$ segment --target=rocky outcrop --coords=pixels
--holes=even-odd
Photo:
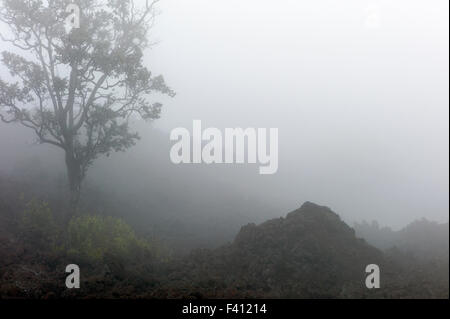
[[[185,275],[194,277],[201,287],[206,278],[213,278],[218,280],[216,284],[234,288],[238,291],[255,291],[267,297],[318,298],[329,298],[363,296],[370,294],[365,286],[366,266],[373,263],[380,265],[384,264],[383,254],[377,249],[367,244],[364,240],[356,238],[354,230],[344,223],[337,214],[326,207],[307,202],[298,209],[290,213],[286,217],[269,220],[259,225],[251,224],[244,226],[231,244],[214,251],[198,251],[188,258],[186,269],[192,269]]]

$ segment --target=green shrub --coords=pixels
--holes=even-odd
[[[151,256],[152,246],[146,241],[137,237],[135,233],[131,227],[121,219],[108,216],[108,217],[93,215],[85,215],[74,217],[70,222],[68,228],[68,239],[67,243],[68,247],[67,251],[68,255],[86,262],[93,263],[101,261],[107,255],[125,259],[128,258],[136,258],[140,256]]]
[[[105,257],[136,262],[146,260],[153,260],[164,261],[169,258],[169,254],[163,245],[154,240],[146,240],[137,236],[131,226],[121,219],[109,216],[88,215],[76,216],[72,218],[67,226],[63,226],[55,221],[51,208],[47,202],[35,199],[25,203],[25,209],[19,221],[19,227],[23,240],[41,251],[58,255],[64,254],[74,260],[91,264],[104,261]]]

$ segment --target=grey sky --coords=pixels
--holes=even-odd
[[[164,0],[159,3],[160,14],[152,34],[159,44],[146,54],[146,62],[154,72],[163,74],[167,82],[177,93],[177,97],[165,101],[162,117],[154,125],[167,133],[173,128],[181,126],[191,129],[192,119],[201,119],[204,126],[224,127],[279,127],[279,172],[271,176],[260,176],[256,166],[249,170],[218,168],[212,176],[245,194],[272,203],[284,214],[307,200],[327,205],[350,221],[378,219],[380,223],[400,227],[413,220],[424,216],[432,220],[447,221],[449,208],[448,87],[449,83],[448,0],[347,1],[243,0]],[[144,134],[139,147],[143,151],[152,149]],[[8,138],[3,133],[3,146]]]
[[[201,119],[205,126],[226,127],[279,127],[280,141],[280,172],[273,176],[248,176],[243,181],[233,175],[231,183],[266,197],[271,197],[292,208],[304,200],[318,201],[348,214],[350,218],[376,218],[387,223],[400,226],[407,220],[424,216],[443,221],[448,219],[448,58],[449,54],[448,31],[448,1],[326,1],[204,0],[184,1],[166,0],[161,2],[157,24],[153,34],[160,43],[148,56],[148,61],[177,91],[177,97],[166,104],[162,118],[157,125],[167,130],[177,126],[191,127],[193,119]],[[254,184],[248,188],[249,177]]]

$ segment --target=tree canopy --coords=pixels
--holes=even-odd
[[[19,123],[35,132],[38,142],[54,145],[64,150],[71,189],[77,193],[88,168],[98,156],[116,151],[123,151],[133,145],[140,136],[129,128],[129,119],[134,116],[147,120],[157,119],[160,115],[162,104],[151,100],[152,92],[174,96],[174,92],[167,86],[161,75],[154,75],[143,63],[143,51],[153,44],[149,40],[149,32],[154,22],[156,1],[135,2],[131,0],[0,0],[0,20],[9,27],[9,32],[1,34],[1,39],[15,48],[15,52],[3,51],[0,58],[13,77],[13,81],[0,79],[0,119],[6,123]],[[79,26],[67,30],[67,20],[71,13],[66,10],[70,4],[79,8]]]

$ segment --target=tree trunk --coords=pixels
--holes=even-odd
[[[66,151],[66,165],[68,177],[69,185],[69,194],[70,198],[69,201],[69,207],[67,219],[68,221],[76,214],[80,197],[81,185],[82,179],[82,175],[81,168],[79,163],[72,153]]]

